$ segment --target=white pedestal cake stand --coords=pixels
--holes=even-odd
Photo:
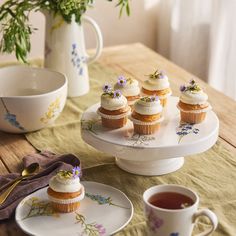
[[[161,124],[160,130],[155,135],[142,135],[134,134],[132,122],[129,120],[126,126],[116,130],[112,130],[102,127],[100,117],[96,114],[97,109],[100,105],[99,103],[92,106],[85,111],[82,117],[82,127],[81,132],[83,140],[95,148],[112,155],[116,157],[116,164],[122,169],[131,173],[150,176],[166,174],[178,170],[184,163],[184,156],[204,152],[213,146],[218,139],[219,121],[216,115],[213,111],[209,111],[205,120],[200,124],[180,124],[180,118],[179,111],[176,106],[178,101],[178,97],[170,97],[164,112],[164,120]]]

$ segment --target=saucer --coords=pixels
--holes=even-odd
[[[81,181],[85,188],[85,197],[81,202],[80,208],[76,212],[68,213],[58,213],[53,210],[47,196],[47,187],[46,187],[35,192],[23,199],[19,204],[16,209],[15,219],[20,228],[26,233],[30,235],[45,236],[66,236],[64,235],[77,236],[95,235],[102,236],[111,235],[117,232],[126,226],[130,221],[133,215],[133,206],[131,202],[125,194],[119,190],[110,186],[99,183],[86,181]]]

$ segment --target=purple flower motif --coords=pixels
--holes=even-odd
[[[146,208],[147,214],[147,223],[152,231],[156,232],[164,223],[164,220],[160,218],[157,216],[156,215],[150,207],[150,209]]]
[[[127,81],[124,76],[119,76],[118,79],[118,84],[123,87],[126,85]]]
[[[183,92],[186,90],[186,86],[185,85],[181,85],[180,87],[180,91]]]
[[[73,178],[79,178],[81,174],[81,168],[79,166],[75,166],[72,170]]]
[[[120,98],[122,94],[120,90],[115,90],[113,93],[113,98]]]
[[[98,224],[96,224],[95,227],[98,231],[99,235],[103,235],[106,233],[106,229],[102,226],[104,225]]]
[[[106,83],[105,85],[104,83],[103,90],[106,94],[107,93],[111,91],[112,89],[111,85]]]
[[[173,233],[171,233],[170,236],[179,236],[179,233],[175,232]]]
[[[76,44],[74,42],[72,45],[73,50],[76,49]]]

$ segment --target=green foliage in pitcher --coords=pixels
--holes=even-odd
[[[92,5],[93,7],[94,0],[8,0],[0,6],[0,22],[2,34],[0,45],[0,52],[6,53],[10,53],[15,52],[16,58],[22,62],[27,63],[27,56],[31,49],[30,36],[36,29],[32,27],[29,23],[29,14],[34,11],[47,10],[55,14],[61,15],[65,21],[69,23],[74,15],[76,22],[81,23],[81,17]],[[130,13],[129,0],[118,0],[116,6],[120,7],[120,17],[125,9],[128,16]],[[107,0],[111,2],[113,0]]]

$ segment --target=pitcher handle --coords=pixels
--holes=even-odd
[[[90,24],[90,26],[91,24],[95,33],[96,39],[96,51],[94,55],[93,56],[89,56],[87,61],[89,64],[95,61],[101,54],[103,46],[103,40],[101,31],[97,23],[91,18],[87,16],[83,16],[82,18],[82,22],[83,21]]]
[[[217,228],[218,222],[217,216],[212,211],[208,209],[200,209],[202,210],[198,210],[194,215],[194,222],[196,221],[198,217],[204,216],[208,217],[209,221],[210,219],[211,225],[212,225],[210,229],[208,229],[201,233],[196,235],[197,236],[206,236],[212,233]]]

